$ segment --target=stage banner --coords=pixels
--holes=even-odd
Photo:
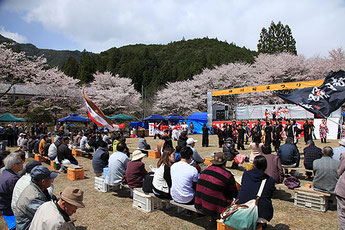
[[[331,113],[339,108],[345,101],[345,71],[341,70],[337,72],[331,71],[327,76],[324,81],[322,85],[318,87],[313,87],[297,90],[291,93],[287,94],[278,94],[279,97],[285,100],[298,105],[313,113],[319,115],[323,117],[328,117]]]
[[[229,89],[225,90],[215,91],[212,92],[212,96],[219,96],[236,94],[249,93],[259,92],[270,91],[284,90],[291,89],[297,89],[311,87],[317,87],[322,85],[323,81],[324,80],[318,80],[314,81],[309,81],[295,82],[283,83],[267,85],[254,86],[250,87],[237,88]]]

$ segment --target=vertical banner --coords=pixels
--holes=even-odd
[[[155,133],[154,127],[154,123],[149,123],[149,136],[154,136],[154,131]]]
[[[207,95],[207,125],[208,127],[212,127],[213,116],[212,107],[212,92],[208,92]]]

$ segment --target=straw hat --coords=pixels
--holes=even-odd
[[[135,150],[132,154],[132,161],[140,160],[141,159],[145,156],[147,155],[143,154],[140,150]]]
[[[227,161],[226,158],[225,154],[222,152],[218,152],[214,154],[214,159],[210,161],[212,164],[217,165],[221,165],[225,163]]]

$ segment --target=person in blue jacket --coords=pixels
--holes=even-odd
[[[239,199],[238,204],[243,204],[252,199],[256,199],[257,194],[262,181],[265,179],[267,179],[261,196],[258,203],[258,217],[261,218],[261,222],[265,222],[270,221],[273,217],[273,211],[272,200],[273,193],[275,189],[275,182],[273,178],[264,173],[264,172],[267,167],[267,162],[264,156],[259,155],[254,158],[254,168],[249,171],[245,171],[242,177],[241,188],[237,199]]]

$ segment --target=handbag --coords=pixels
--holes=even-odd
[[[223,221],[223,223],[230,227],[231,228],[238,230],[254,230],[256,229],[256,225],[258,218],[258,202],[262,194],[262,192],[266,182],[265,178],[261,183],[256,199],[249,200],[249,201],[243,204],[237,204],[238,200],[238,199],[231,203],[228,207],[224,209],[220,216]]]

